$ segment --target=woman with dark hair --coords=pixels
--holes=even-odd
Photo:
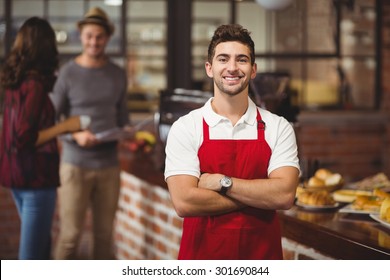
[[[59,153],[56,138],[59,134],[81,130],[81,120],[79,116],[73,117],[55,125],[55,111],[49,96],[55,81],[55,72],[58,67],[58,54],[54,31],[46,20],[37,17],[33,17],[25,21],[18,32],[13,46],[0,72],[0,83],[3,88],[4,96],[3,121],[0,144],[0,185],[10,188],[21,220],[21,226],[19,250],[19,259],[49,259],[51,248],[51,224],[56,202],[56,191],[59,184]]]

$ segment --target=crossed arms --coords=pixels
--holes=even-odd
[[[278,168],[271,172],[268,179],[257,179],[249,180],[233,178],[233,185],[225,195],[219,194],[220,186],[219,180],[223,177],[223,174],[213,174],[205,173],[201,175],[199,179],[190,175],[175,175],[167,178],[167,182],[173,204],[178,215],[182,217],[190,216],[216,215],[234,211],[247,206],[264,209],[289,209],[293,204],[298,183],[299,170],[294,167],[287,166]]]

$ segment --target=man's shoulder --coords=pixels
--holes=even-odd
[[[61,67],[60,69],[60,73],[65,74],[63,73],[67,73],[73,71],[74,71],[77,66],[77,65],[74,61],[73,59],[66,61]]]
[[[111,60],[109,60],[107,66],[112,69],[116,71],[123,72],[125,72],[124,68],[119,65],[115,62]]]

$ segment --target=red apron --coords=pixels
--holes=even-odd
[[[178,259],[260,259],[282,259],[281,236],[279,222],[276,211],[259,209],[251,207],[225,214],[212,216],[190,217],[184,218],[182,237]],[[267,178],[267,169],[271,154],[271,150],[264,137],[265,126],[261,119],[260,113],[257,111],[258,133],[258,138],[253,140],[209,140],[209,127],[203,119],[203,130],[204,140],[198,152],[200,163],[200,169],[202,173],[220,173],[232,177],[247,179]]]

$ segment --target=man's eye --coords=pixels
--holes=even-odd
[[[217,61],[222,62],[226,62],[227,61],[226,58],[219,58],[219,60]]]

